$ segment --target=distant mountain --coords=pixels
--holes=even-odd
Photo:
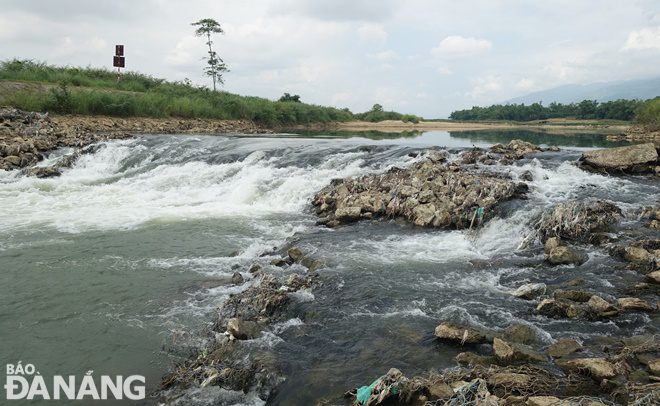
[[[660,96],[660,77],[649,79],[605,82],[594,83],[586,85],[576,85],[578,84],[567,85],[547,90],[531,93],[525,96],[517,97],[506,101],[505,103],[514,104],[522,104],[529,105],[540,101],[545,107],[553,102],[565,104],[587,100],[596,100],[600,102],[614,101],[620,99],[639,99],[644,100],[654,98]]]

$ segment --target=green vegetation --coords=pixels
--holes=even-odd
[[[0,62],[0,80],[25,81],[24,90],[4,91],[0,95],[0,105],[9,105],[28,111],[47,111],[63,114],[102,115],[125,117],[133,116],[232,119],[244,119],[270,126],[284,126],[305,123],[344,122],[358,120],[376,121],[389,120],[402,120],[418,122],[420,117],[385,111],[378,103],[369,112],[354,114],[349,110],[302,103],[299,96],[286,93],[277,102],[258,97],[242,96],[222,91],[215,92],[204,86],[195,86],[188,80],[172,82],[135,72],[123,72],[121,82],[116,84],[116,72],[103,68],[58,67],[35,61],[14,59]],[[50,89],[44,92],[35,89],[41,83],[49,83]]]
[[[489,107],[474,107],[468,110],[453,111],[450,115],[450,119],[461,121],[491,121],[495,120],[512,121],[521,121],[519,122],[557,118],[596,119],[600,120],[604,119],[630,121],[634,119],[637,110],[644,102],[637,100],[622,100],[599,103],[594,100],[585,100],[579,103],[562,104],[553,102],[546,107],[539,102],[528,106],[521,104],[494,105]]]
[[[31,111],[50,111],[56,113],[90,114],[126,117],[131,116],[236,119],[247,119],[266,125],[287,125],[300,123],[321,122],[352,121],[354,117],[351,111],[302,103],[276,102],[262,98],[241,96],[222,91],[214,92],[207,88],[193,86],[189,80],[171,82],[134,72],[123,73],[121,83],[116,83],[116,73],[107,69],[58,67],[27,60],[0,61],[0,79],[33,82],[43,82],[56,84],[47,92],[38,92],[32,89],[15,92],[4,92],[0,97],[0,103]]]
[[[660,97],[657,98],[649,100],[645,102],[638,108],[636,117],[635,118],[635,123],[638,124],[643,125],[650,131],[660,131]]]
[[[225,34],[218,22],[213,19],[206,18],[208,19],[202,19],[194,23],[191,23],[192,26],[198,27],[195,32],[195,36],[207,36],[207,40],[206,44],[209,48],[207,60],[208,67],[204,69],[205,74],[212,77],[213,81],[213,90],[216,91],[216,82],[224,84],[222,77],[221,72],[228,72],[228,69],[223,61],[212,48],[213,41],[211,39],[211,34]]]
[[[300,103],[300,96],[298,95],[291,95],[288,93],[284,93],[280,98],[278,101],[281,102],[295,102]]]
[[[386,120],[400,120],[405,122],[409,122],[418,123],[422,118],[417,116],[411,115],[404,115],[400,113],[392,111],[384,111],[383,106],[379,104],[374,104],[371,110],[364,113],[354,114],[355,118],[362,121],[374,122],[378,122]]]

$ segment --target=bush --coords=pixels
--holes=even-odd
[[[660,130],[660,97],[647,101],[639,106],[636,112],[635,120],[634,120],[636,124],[644,125],[649,131],[656,131]]]

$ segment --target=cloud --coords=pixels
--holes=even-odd
[[[440,74],[445,75],[452,75],[453,73],[453,72],[449,67],[445,66],[442,66],[437,69],[437,70]]]
[[[345,22],[358,21],[383,21],[391,17],[399,7],[399,2],[395,0],[344,0],[322,1],[296,0],[282,0],[271,5],[271,10],[276,13],[281,13],[285,14],[296,13],[317,19],[328,21],[341,21]]]
[[[450,36],[443,39],[438,46],[431,50],[432,55],[442,58],[458,58],[475,56],[484,53],[492,48],[492,43],[485,39],[479,39],[472,37],[467,38],[460,36]]]
[[[529,90],[533,88],[535,81],[530,79],[524,78],[522,79],[516,83],[516,87],[525,90]]]
[[[473,99],[479,99],[484,98],[487,94],[497,92],[503,89],[502,80],[499,76],[492,75],[488,75],[484,77],[478,77],[471,82],[475,85],[473,87],[466,95]]]
[[[398,59],[399,57],[398,53],[392,50],[387,50],[379,53],[369,54],[366,55],[370,58],[381,60],[387,60]]]
[[[623,50],[632,50],[655,49],[660,49],[660,26],[655,28],[647,28],[635,31],[629,33],[626,43],[623,48]]]
[[[366,23],[359,27],[357,31],[361,42],[385,42],[389,36],[381,24]]]

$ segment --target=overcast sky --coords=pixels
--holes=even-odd
[[[2,0],[0,19],[0,59],[27,58],[59,65],[110,67],[115,44],[125,44],[126,68],[171,80],[189,79],[198,84],[211,85],[210,79],[202,75],[205,40],[195,36],[191,22],[211,17],[221,24],[226,33],[215,37],[214,48],[232,72],[225,74],[225,91],[276,99],[286,92],[300,95],[303,102],[349,108],[355,112],[367,111],[377,102],[386,109],[421,115],[427,118],[445,118],[451,111],[476,105],[488,105],[535,91],[567,84],[653,77],[660,74],[660,1],[656,0],[247,0],[240,1],[176,0]]]

